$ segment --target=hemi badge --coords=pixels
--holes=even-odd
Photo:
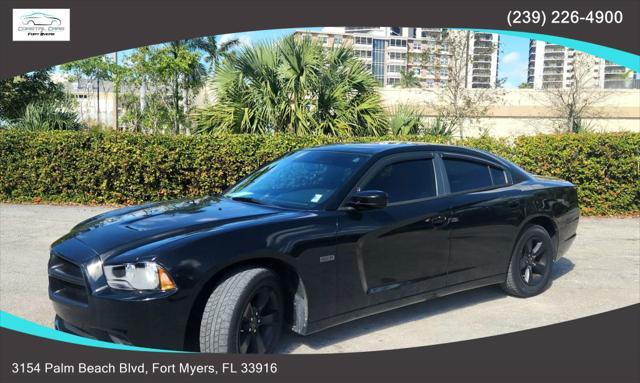
[[[320,263],[328,262],[336,260],[335,259],[335,255],[325,255],[327,256],[322,256],[318,259],[320,259]]]

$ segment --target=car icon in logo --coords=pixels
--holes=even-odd
[[[53,26],[57,26],[61,25],[61,21],[59,18],[43,13],[33,13],[31,14],[22,16],[21,19],[23,25],[30,25],[34,26],[39,25]]]

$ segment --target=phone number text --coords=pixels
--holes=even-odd
[[[622,10],[593,10],[583,13],[576,10],[552,10],[548,18],[547,12],[543,10],[510,10],[507,15],[507,22],[510,27],[520,24],[531,24],[544,26],[549,22],[552,24],[577,24],[581,23],[596,24],[621,24],[624,18]]]

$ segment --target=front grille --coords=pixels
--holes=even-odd
[[[79,266],[67,260],[52,252],[50,258],[48,270],[49,278],[49,290],[53,297],[57,299],[71,304],[88,305],[88,293],[87,288],[82,270]]]

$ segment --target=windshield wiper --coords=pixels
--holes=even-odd
[[[260,205],[264,205],[264,202],[252,197],[242,196],[234,196],[229,198],[235,201],[247,202],[256,204]]]

